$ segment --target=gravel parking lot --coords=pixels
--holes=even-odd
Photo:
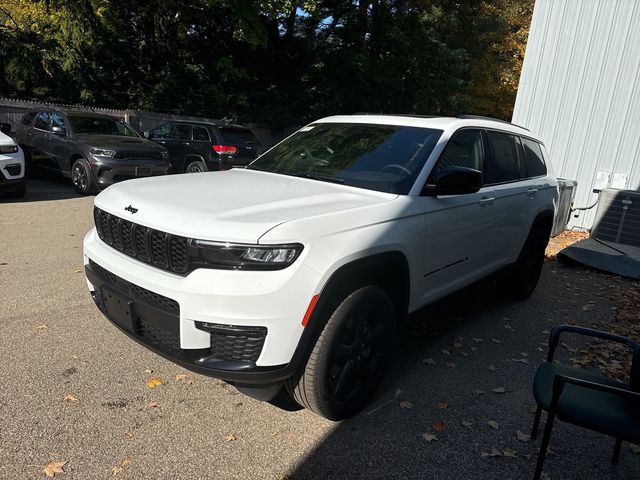
[[[313,479],[318,478],[383,479],[454,478],[461,479],[532,478],[539,442],[518,440],[516,431],[530,433],[533,402],[531,383],[536,366],[545,355],[548,328],[563,322],[591,323],[612,316],[610,294],[630,284],[625,280],[547,262],[540,286],[531,299],[520,304],[503,299],[492,283],[484,283],[419,312],[396,345],[398,358],[373,402],[358,417],[334,424],[304,410],[290,412],[247,398],[223,382],[194,374],[158,357],[124,336],[97,311],[87,291],[82,268],[82,238],[92,225],[92,198],[76,197],[67,181],[31,180],[27,196],[21,201],[0,200],[0,295],[2,336],[0,355],[4,363],[0,393],[0,471],[5,479],[41,478],[48,462],[65,461],[63,479]],[[546,470],[550,478],[639,479],[640,456],[625,446],[618,467],[610,464],[613,439],[558,422],[552,438],[553,454],[547,459]],[[162,384],[150,389],[148,380],[159,378]],[[436,435],[429,442],[423,434]]]

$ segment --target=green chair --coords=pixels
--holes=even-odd
[[[555,417],[563,421],[615,437],[615,445],[612,460],[613,465],[618,463],[622,441],[640,442],[640,345],[629,339],[618,335],[570,325],[560,325],[551,330],[547,360],[538,369],[535,375],[533,389],[537,406],[531,438],[536,439],[542,410],[547,410],[548,414],[534,476],[535,480],[540,479]],[[626,345],[632,350],[632,361],[629,384],[595,373],[554,363],[553,358],[560,336],[564,332],[593,337]]]

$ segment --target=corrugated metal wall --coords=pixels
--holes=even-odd
[[[512,122],[534,131],[545,143],[557,176],[579,181],[574,205],[584,207],[595,202],[598,196],[591,191],[603,180],[598,178],[598,171],[609,175],[608,184],[640,191],[640,0],[537,0],[535,6]],[[595,208],[572,219],[570,225],[581,228],[591,228],[595,214]]]

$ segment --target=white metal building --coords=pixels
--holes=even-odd
[[[595,203],[598,196],[591,191],[607,187],[640,190],[640,0],[536,0],[512,121],[528,128],[540,136],[550,154],[557,176],[579,181],[574,205],[585,206]],[[591,228],[595,213],[595,208],[572,219],[570,225],[579,228]]]

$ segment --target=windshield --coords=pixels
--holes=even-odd
[[[401,126],[365,124],[319,123],[305,127],[254,161],[248,168],[257,170],[298,176],[396,194],[408,194],[415,180],[441,135],[441,130]]]
[[[89,134],[110,135],[134,137],[140,137],[131,127],[121,120],[104,117],[80,116],[73,115],[68,117],[74,133],[79,134]]]

